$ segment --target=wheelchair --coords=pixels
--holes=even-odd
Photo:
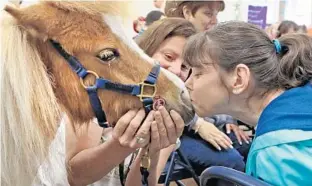
[[[227,183],[229,184],[227,185],[249,186],[269,186],[271,185],[260,180],[245,174],[245,173],[237,171],[236,170],[225,167],[219,166],[212,166],[203,171],[200,177],[200,186],[204,186],[213,185],[218,181],[223,181]]]

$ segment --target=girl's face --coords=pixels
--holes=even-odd
[[[220,77],[217,65],[212,64],[208,64],[203,67],[198,67],[192,68],[192,73],[186,82],[186,86],[190,93],[191,100],[196,112],[199,116],[204,117],[211,116],[217,114],[225,114],[225,109],[228,105],[229,99],[229,95],[228,91]]]
[[[161,66],[162,67],[170,71],[175,74],[179,77],[184,81],[185,81],[189,73],[189,69],[183,64],[182,54],[184,46],[186,42],[185,38],[181,36],[174,36],[166,39],[160,46],[153,55],[152,58],[158,60]]]

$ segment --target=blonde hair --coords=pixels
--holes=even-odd
[[[18,25],[15,19],[3,10],[0,15],[1,21],[0,25],[1,35],[1,55],[0,81],[1,83],[1,143],[1,184],[10,186],[31,185],[36,174],[38,168],[48,154],[49,146],[54,137],[59,121],[59,108],[53,90],[51,83],[51,78],[47,73],[45,65],[42,61],[35,44],[36,41],[27,34],[26,30]]]

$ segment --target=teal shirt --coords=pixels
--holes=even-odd
[[[273,185],[282,186],[312,186],[312,131],[292,130],[281,130],[278,131],[267,133],[257,138],[253,143],[251,147],[246,166],[246,173]]]
[[[273,185],[284,186],[312,186],[312,84],[307,84],[304,86],[288,90],[271,102],[264,110],[260,117],[257,127],[256,136],[250,150],[246,166],[246,173]]]

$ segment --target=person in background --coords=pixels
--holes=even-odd
[[[149,12],[146,17],[147,18],[140,17],[141,21],[142,19],[143,21],[137,23],[141,23],[134,26],[135,30],[138,34],[132,39],[136,39],[136,37],[142,34],[148,27],[150,25],[154,22],[164,17],[164,13],[160,11],[156,10]]]
[[[297,33],[301,33],[306,34],[308,33],[308,29],[307,29],[306,25],[302,25],[298,26],[298,28]]]
[[[280,23],[278,22],[276,23],[275,23],[266,27],[265,30],[266,34],[267,33],[271,40],[276,39],[278,34],[278,28]]]
[[[144,29],[145,25],[145,18],[141,16],[139,17],[135,20],[133,22],[133,30],[137,33],[138,33],[142,30]]]
[[[287,20],[285,20],[281,22],[278,27],[278,31],[277,38],[278,38],[286,34],[293,33],[297,32],[299,28],[299,27],[295,22]]]
[[[255,25],[238,21],[233,21],[220,24],[208,31],[192,36],[188,40],[183,55],[186,65],[192,68],[192,73],[186,82],[196,113],[200,116],[204,116],[225,113],[233,116],[253,126],[257,126],[255,136],[248,157],[246,168],[247,174],[262,180],[272,185],[311,185],[312,165],[312,67],[312,38],[304,34],[286,34],[272,41],[265,32]]]
[[[160,11],[162,11],[166,0],[153,0],[153,4],[156,9]]]
[[[206,168],[213,165],[220,165],[236,169],[244,172],[245,164],[243,160],[244,158],[233,146],[237,148],[243,148],[247,145],[239,145],[234,134],[228,136],[214,125],[224,126],[228,122],[234,122],[232,119],[219,115],[212,118],[199,118],[196,122],[198,127],[191,131],[188,127],[186,127],[182,136],[180,149],[189,160],[196,171],[198,175]],[[141,47],[146,54],[158,61],[162,67],[175,74],[183,80],[185,81],[189,75],[190,71],[183,63],[182,52],[185,44],[188,38],[196,33],[196,30],[192,23],[182,18],[165,18],[155,22],[140,36],[136,40],[137,44]],[[161,151],[162,163],[159,164],[158,170],[160,174],[163,170],[168,158],[174,147],[173,145],[172,147]],[[243,144],[249,143],[249,138],[243,138],[247,141]]]
[[[208,30],[218,23],[217,17],[218,13],[224,10],[225,9],[225,5],[224,1],[182,1],[174,0],[172,1],[167,1],[165,7],[165,15],[168,17],[178,17],[183,18],[191,22],[195,27],[198,31],[203,31]]]
[[[146,15],[145,22],[145,26],[147,27],[149,26],[154,22],[160,19],[164,18],[164,13],[160,11],[154,10],[150,12]]]

